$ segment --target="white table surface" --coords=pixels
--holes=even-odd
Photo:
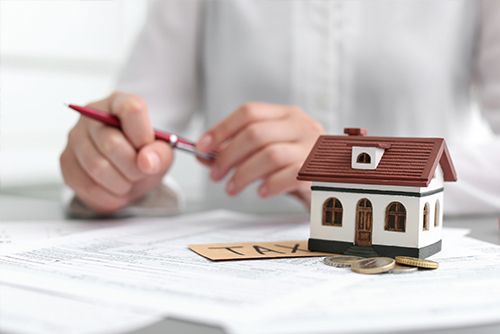
[[[59,199],[60,185],[38,185],[4,189],[0,193],[0,222],[11,221],[35,221],[69,219],[65,214],[64,209]],[[444,222],[445,226],[471,229],[470,237],[500,245],[499,216],[465,216],[463,217],[445,217]],[[225,332],[220,328],[169,318],[131,333],[136,334],[152,334],[160,333],[219,334]],[[430,333],[487,334],[500,333],[500,320],[494,325],[447,329],[431,331],[409,331],[404,333]],[[203,210],[203,206],[198,203],[188,203],[188,211],[193,212]]]

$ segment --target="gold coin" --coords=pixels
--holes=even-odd
[[[419,269],[416,267],[404,265],[401,265],[396,263],[394,268],[389,271],[388,273],[397,274],[402,274],[415,272]]]
[[[406,265],[417,267],[421,268],[434,269],[438,268],[439,264],[437,262],[418,258],[399,256],[395,256],[396,263]]]
[[[350,267],[352,262],[353,262],[364,259],[362,257],[354,256],[330,256],[324,258],[324,263],[330,266],[339,267]]]
[[[374,274],[383,273],[388,271],[394,268],[395,264],[394,259],[386,257],[376,257],[372,258],[369,258],[357,261],[351,264],[351,270],[358,273],[367,274]]]

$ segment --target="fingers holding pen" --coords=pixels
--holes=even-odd
[[[119,118],[123,132],[126,138],[138,152],[136,159],[136,165],[139,171],[144,174],[151,175],[160,173],[164,174],[168,169],[173,159],[173,152],[171,147],[166,143],[155,139],[155,133],[150,121],[149,115],[146,102],[139,96],[131,94],[125,94],[119,92],[111,95],[110,100],[110,112]]]
[[[258,193],[262,198],[271,197],[283,193],[290,193],[295,192],[299,193],[299,190],[307,192],[310,190],[310,186],[307,182],[296,180],[297,172],[303,164],[300,162],[296,162],[285,167],[279,170],[265,178],[261,184],[258,189]]]
[[[281,118],[286,115],[286,110],[283,108],[276,108],[267,103],[255,102],[249,102],[240,107],[225,119],[206,132],[200,139],[197,144],[197,149],[203,153],[207,153],[213,150],[217,150],[220,146],[233,137],[244,128],[250,124],[261,121]]]
[[[219,154],[215,161],[211,164],[211,178],[216,181],[222,180],[229,172],[234,171],[233,175],[226,185],[226,192],[232,196],[236,195],[250,184],[259,180],[263,181],[258,191],[260,196],[268,197],[288,192],[298,197],[306,203],[308,189],[304,190],[302,185],[295,180],[298,171],[318,136],[324,133],[322,126],[298,107],[263,103],[245,103],[225,119],[213,127],[202,136],[197,146],[199,150],[206,152],[212,150],[217,150]]]
[[[63,177],[67,185],[73,189],[78,197],[92,209],[103,214],[111,213],[124,207],[129,203],[127,196],[114,193],[109,191],[104,187],[94,181],[80,165],[71,147],[67,147],[62,154],[60,158],[60,161]]]
[[[265,121],[253,123],[242,129],[223,150],[222,148],[216,160],[213,164],[211,174],[211,178],[216,181],[224,178],[231,169],[237,166],[259,150],[263,150],[268,146],[274,143],[281,143],[294,142],[300,138],[300,132],[293,123],[285,127],[282,120],[267,120]]]
[[[139,96],[117,92],[104,99],[92,103],[87,106],[116,116],[120,121],[121,130],[104,124],[83,115],[68,136],[68,142],[60,160],[61,168],[65,181],[75,192],[78,197],[91,208],[103,214],[110,214],[130,204],[140,198],[159,185],[173,158],[172,148],[166,143],[155,140],[155,134],[150,122],[145,102]]]
[[[145,145],[153,142],[155,138],[154,131],[151,125],[146,102],[140,97],[136,95],[118,92],[111,95],[108,100],[110,113],[118,117],[122,128],[122,130],[126,137],[136,149],[139,149]]]
[[[136,162],[137,154],[136,150],[119,129],[118,129],[100,124],[97,124],[89,128],[89,135],[93,144],[98,150],[124,177],[132,182],[136,182],[144,177],[144,173],[139,168]]]
[[[279,143],[274,145],[270,145],[259,151],[246,160],[236,168],[234,173],[226,185],[226,192],[232,196],[236,195],[252,183],[259,180],[265,180],[291,165],[295,165],[296,159],[302,155],[300,148],[294,145],[287,143]],[[271,190],[273,195],[287,191],[286,187],[280,186],[278,191],[272,187]],[[270,190],[262,190],[262,193],[271,194]]]
[[[162,175],[166,173],[173,161],[173,150],[170,145],[163,141],[156,140],[156,141],[141,148],[137,155],[137,165],[140,170],[144,173],[148,175]]]
[[[130,180],[123,176],[120,172],[107,157],[100,152],[91,139],[83,140],[78,140],[82,138],[89,138],[91,134],[85,133],[88,127],[76,128],[69,133],[69,140],[75,161],[78,165],[86,174],[90,178],[97,184],[104,188],[109,192],[119,196],[124,195],[130,191],[132,184]],[[96,124],[90,127],[90,129],[95,128],[102,129],[101,131],[110,129],[102,125]],[[85,120],[82,122],[95,122],[90,120]]]

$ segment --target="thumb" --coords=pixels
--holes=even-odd
[[[171,147],[166,142],[157,140],[152,143],[147,145],[146,145],[139,150],[137,157],[137,163],[138,167],[143,173],[151,175],[160,173],[164,174],[169,168],[173,160],[173,151]]]

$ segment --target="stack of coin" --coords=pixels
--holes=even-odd
[[[386,272],[398,274],[403,273],[409,273],[417,271],[419,268],[434,269],[438,268],[438,262],[416,258],[399,256],[394,259],[386,257],[365,258],[354,256],[329,256],[324,259],[325,264],[336,267],[351,267],[352,271],[364,274],[371,274],[384,273]]]
[[[391,258],[385,257],[376,257],[372,258],[369,258],[357,261],[352,263],[351,267],[352,271],[359,273],[366,274],[374,274],[383,273],[388,271],[394,268],[395,264],[395,260]]]
[[[401,274],[410,273],[418,271],[418,267],[414,267],[405,265],[401,265],[397,263],[396,263],[394,268],[389,271],[388,272],[388,273],[397,274]]]
[[[437,269],[439,265],[438,263],[434,261],[417,258],[400,256],[396,256],[395,259],[396,263],[409,266],[421,268],[432,269]]]
[[[350,267],[352,263],[363,259],[362,257],[354,256],[329,256],[324,259],[324,263],[330,266],[339,267]]]

